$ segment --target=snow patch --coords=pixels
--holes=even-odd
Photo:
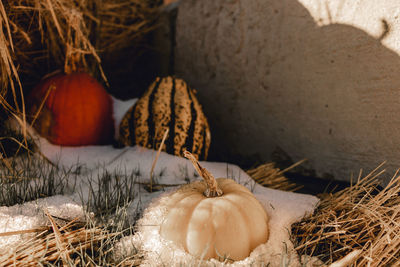
[[[84,208],[77,203],[89,193],[88,182],[88,177],[94,177],[107,171],[111,173],[120,172],[127,174],[140,171],[139,182],[149,182],[151,167],[156,155],[156,151],[136,146],[119,149],[109,146],[61,147],[50,143],[36,134],[32,128],[28,130],[36,140],[42,154],[52,162],[62,167],[79,170],[80,175],[77,176],[77,186],[81,191],[68,196],[55,196],[10,207],[0,207],[0,233],[35,228],[49,223],[42,209],[47,209],[50,214],[64,218],[75,218],[83,215]],[[162,239],[159,234],[159,228],[166,210],[163,200],[180,185],[200,179],[189,160],[162,152],[154,170],[155,183],[173,185],[167,192],[148,193],[138,185],[135,199],[128,209],[129,215],[133,218],[138,206],[145,208],[142,219],[138,221],[138,231],[132,236],[124,237],[114,248],[116,258],[125,258],[140,249],[144,256],[143,265],[153,266],[163,263],[170,265],[192,264],[198,261],[180,248],[168,241]],[[263,205],[269,216],[270,237],[267,243],[261,245],[254,250],[249,257],[242,261],[235,262],[233,266],[245,266],[255,263],[263,262],[272,266],[281,266],[282,260],[287,261],[289,266],[296,266],[300,265],[298,257],[289,238],[291,225],[314,211],[319,201],[315,196],[287,192],[266,188],[257,184],[238,166],[226,163],[208,162],[203,161],[201,165],[206,168],[216,177],[222,177],[231,178],[248,188]],[[114,99],[114,115],[116,130],[125,113],[137,100],[121,101]],[[27,235],[0,236],[0,250],[27,239]],[[216,260],[210,260],[202,263],[208,266],[220,266],[223,264]]]
[[[313,196],[264,188],[256,184],[254,187],[255,196],[263,205],[270,219],[269,224],[270,236],[268,241],[264,244],[259,245],[247,258],[241,261],[237,261],[229,265],[236,266],[247,266],[263,264],[269,266],[301,266],[298,256],[290,239],[290,230],[293,223],[298,221],[305,216],[312,213],[318,203],[318,199]],[[144,257],[143,266],[189,266],[201,264],[201,266],[222,266],[226,264],[214,259],[204,261],[197,259],[172,242],[164,239],[160,235],[160,226],[167,213],[166,200],[172,192],[169,192],[154,200],[144,212],[142,217],[137,224],[138,230],[135,235],[123,238],[115,247],[115,258],[122,259],[132,255],[138,249],[144,253]],[[242,182],[246,182],[246,177],[242,177]]]
[[[44,212],[48,212],[52,216],[70,220],[77,218],[84,221],[85,215],[82,206],[73,201],[70,197],[59,195],[24,203],[21,205],[16,205],[9,207],[0,207],[0,233],[7,233],[15,231],[34,229],[48,225],[49,225],[48,219]],[[16,235],[11,235],[0,237],[0,254],[3,249],[6,250],[26,239],[35,235],[33,234],[14,234]]]

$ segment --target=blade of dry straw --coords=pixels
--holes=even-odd
[[[154,161],[153,162],[150,173],[150,191],[152,191],[153,181],[153,175],[154,169],[158,160],[159,156],[164,145],[164,144],[169,132],[169,131],[168,127],[164,133],[161,143],[159,147]]]
[[[358,250],[360,249],[356,250],[355,250],[350,253],[343,258],[335,262],[328,266],[331,267],[344,267],[349,266],[354,263],[359,255],[361,254],[362,250]]]
[[[57,225],[51,215],[46,210],[44,211],[50,222],[55,235],[56,244],[59,251],[61,255],[61,258],[64,264],[67,264],[72,261],[71,260],[69,256],[67,248],[65,244],[65,241]]]
[[[56,89],[56,88],[55,84],[53,84],[49,86],[48,90],[47,90],[45,95],[40,104],[38,109],[34,115],[34,116],[30,125],[33,126],[39,115],[42,110],[45,103],[51,91]]]
[[[25,230],[13,231],[0,233],[0,237],[15,235],[30,233],[40,232],[45,231],[51,229],[50,227],[40,227],[42,228],[29,229]]]
[[[8,21],[8,17],[3,4],[0,0],[0,57],[2,62],[1,66],[5,69],[8,76],[12,90],[13,97],[17,112],[19,112],[19,106],[17,100],[17,96],[15,90],[13,76],[18,83],[20,90],[22,103],[23,109],[24,107],[23,94],[22,90],[22,86],[19,77],[18,72],[15,66],[8,47],[10,47],[13,52],[14,50],[13,41],[10,27]],[[6,29],[8,38],[7,40],[3,31],[3,24]],[[10,108],[13,109],[10,105],[6,105]],[[2,104],[7,101],[2,100]]]
[[[63,41],[64,39],[64,37],[63,32],[60,25],[56,14],[51,0],[47,0],[48,9],[50,12],[53,19],[54,24],[58,32],[59,36]]]
[[[355,257],[357,266],[391,266],[399,261],[400,245],[400,197],[400,178],[397,171],[388,186],[382,189],[378,188],[380,175],[385,171],[377,168],[365,176],[360,175],[356,183],[338,192],[324,195],[315,213],[301,222],[293,225],[292,231],[296,244],[296,249],[300,254],[317,255],[327,263],[344,258],[348,254],[352,256],[351,252],[356,249],[361,250],[360,255]]]
[[[81,255],[86,250],[95,246],[100,242],[109,238],[115,237],[118,233],[110,234],[103,230],[96,227],[88,229],[85,226],[81,227],[82,222],[77,222],[75,219],[59,229],[59,231],[64,231],[63,235],[64,240],[69,244],[68,248],[64,251],[60,251],[59,247],[57,244],[57,236],[55,232],[45,231],[17,246],[3,255],[0,255],[0,265],[3,266],[9,265],[18,266],[36,266],[38,262],[46,261],[52,263],[53,263],[59,259],[62,253],[66,253],[69,255]],[[65,231],[68,228],[77,226],[80,228],[70,231]]]
[[[275,164],[271,162],[272,163],[266,163],[259,166],[253,169],[247,170],[247,174],[253,178],[256,182],[262,185],[270,188],[288,191],[296,191],[302,188],[303,186],[292,182],[283,175],[290,170],[304,163],[308,159],[303,159],[295,163],[284,170],[280,170],[279,168],[275,168]]]
[[[1,0],[0,2],[0,11],[1,15],[0,17],[2,17],[4,22],[6,26],[4,27],[6,27],[9,41],[9,45],[10,45],[12,51],[14,51],[14,48],[12,39],[11,32],[7,15],[3,4]]]

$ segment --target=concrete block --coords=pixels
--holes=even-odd
[[[400,165],[400,6],[397,0],[376,1],[372,0],[300,0],[181,0],[179,7],[176,25],[175,73],[186,80],[198,91],[198,95],[213,128],[213,146],[233,155],[271,160],[274,153],[287,154],[293,162],[305,158],[310,159],[304,167],[319,177],[333,177],[339,180],[348,180],[353,172],[356,177],[361,167],[366,173],[385,160],[388,173],[385,182]]]

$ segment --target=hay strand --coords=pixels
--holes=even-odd
[[[150,191],[151,193],[153,189],[154,179],[154,169],[155,167],[161,152],[164,145],[164,144],[169,132],[169,131],[168,127],[164,133],[161,143],[157,151],[156,156],[152,164],[150,172]]]
[[[341,259],[329,265],[329,267],[344,267],[351,266],[356,260],[359,255],[360,255],[361,251],[362,250],[355,250],[353,251]]]
[[[45,210],[45,213],[48,218],[50,222],[54,233],[56,244],[57,249],[60,254],[63,264],[68,264],[68,262],[71,262],[71,258],[70,258],[68,253],[66,253],[67,249],[66,246],[66,242],[63,237],[59,229],[51,215]]]
[[[0,103],[8,111],[19,115],[24,114],[24,101],[20,73],[40,77],[56,68],[64,68],[67,72],[83,68],[89,72],[99,75],[106,81],[101,65],[101,55],[118,52],[117,50],[126,47],[131,46],[154,27],[159,11],[156,1],[142,0],[78,0],[74,1],[66,0],[28,0],[24,1],[16,0],[0,1],[0,97]],[[11,89],[12,104],[7,95],[7,89]]]
[[[296,191],[302,188],[303,186],[292,182],[287,178],[283,174],[287,172],[298,166],[306,161],[306,158],[300,161],[283,170],[275,167],[275,163],[272,162],[263,164],[255,168],[246,171],[248,175],[254,179],[259,184],[269,188],[287,191]]]
[[[292,227],[292,231],[296,249],[299,253],[318,257],[326,263],[331,263],[342,258],[356,250],[361,250],[355,261],[356,266],[392,266],[399,263],[400,257],[400,177],[397,172],[387,186],[383,190],[379,186],[379,178],[384,172],[383,165],[380,165],[370,173],[362,178],[362,171],[354,185],[335,193],[322,195],[321,203],[313,215]]]
[[[95,226],[87,227],[84,223],[77,220],[73,220],[67,223],[63,227],[59,227],[52,216],[47,213],[47,216],[51,223],[51,226],[28,230],[22,233],[36,232],[43,229],[40,233],[11,249],[0,255],[0,266],[6,266],[10,265],[15,266],[37,266],[39,263],[44,264],[54,264],[61,263],[65,265],[76,266],[81,260],[85,251],[92,252],[100,248],[105,241],[117,235],[118,234],[111,234],[104,230]],[[8,234],[22,234],[11,232]]]
[[[21,119],[21,128],[25,129],[26,119],[24,92],[35,84],[46,74],[57,69],[62,69],[67,73],[79,70],[83,70],[102,80],[108,85],[106,76],[103,70],[101,57],[117,53],[122,49],[134,45],[146,34],[153,29],[159,12],[157,1],[149,0],[38,0],[10,0],[6,1],[0,0],[0,104],[3,108],[2,116],[18,115]],[[27,134],[24,130],[23,135]]]

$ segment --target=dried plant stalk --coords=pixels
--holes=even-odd
[[[104,241],[113,237],[118,234],[111,234],[100,228],[92,226],[93,227],[85,227],[84,223],[75,220],[58,229],[52,217],[52,229],[57,228],[57,231],[43,231],[32,238],[1,255],[0,258],[0,266],[37,266],[39,262],[44,263],[50,263],[54,264],[58,261],[61,260],[64,265],[75,265],[79,259],[75,256],[79,255],[82,256],[83,251],[91,250],[95,251],[100,248]]]
[[[379,186],[379,178],[383,173],[382,166],[379,167],[363,178],[358,177],[357,183],[348,188],[335,193],[323,195],[320,205],[312,216],[293,226],[292,231],[297,251],[301,254],[317,256],[327,263],[340,259],[355,249],[363,250],[357,257],[356,266],[393,266],[399,263],[400,257],[400,183],[400,176],[396,173],[387,187],[382,190]]]
[[[259,184],[269,188],[287,191],[296,191],[302,188],[303,186],[292,182],[284,176],[284,173],[302,164],[306,160],[302,160],[283,170],[275,167],[275,163],[272,162],[263,164],[253,169],[248,170],[247,173],[250,176]]]
[[[10,85],[12,89],[14,99],[14,103],[16,103],[16,92],[14,82],[16,81],[20,86],[22,88],[16,66],[14,64],[12,54],[14,51],[14,47],[9,20],[4,6],[1,0],[0,2],[0,67],[1,75],[0,77],[1,81],[0,85],[1,87],[0,91],[1,99],[0,101],[3,102],[3,98],[6,92],[6,88]],[[4,105],[8,109],[13,109],[8,103]]]
[[[0,104],[8,112],[22,117],[22,122],[25,123],[24,96],[20,76],[25,76],[30,79],[25,79],[26,83],[32,82],[36,83],[43,75],[58,68],[68,72],[83,68],[106,81],[101,65],[101,56],[107,53],[117,53],[119,49],[130,46],[153,28],[157,17],[159,8],[156,0],[16,0],[0,1]]]

